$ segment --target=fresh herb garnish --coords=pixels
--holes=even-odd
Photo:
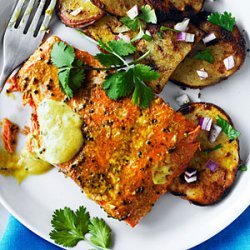
[[[157,18],[155,12],[156,11],[149,6],[150,5],[144,5],[146,6],[142,6],[140,10],[141,10],[141,14],[140,14],[132,20],[130,17],[126,16],[120,19],[120,21],[133,31],[139,30],[138,29],[142,26],[142,22],[156,24],[157,22]]]
[[[214,151],[218,150],[222,148],[222,145],[220,144],[216,145],[215,147],[211,148],[209,148],[202,151],[207,154],[208,154]]]
[[[244,172],[248,170],[248,167],[245,165],[240,165],[239,168],[240,171]]]
[[[179,33],[182,32],[175,29],[165,26],[161,26],[160,29],[160,31],[167,31],[165,30]]]
[[[84,78],[84,70],[105,70],[107,71],[114,70],[118,71],[107,76],[103,84],[103,88],[109,97],[114,100],[124,97],[126,97],[133,93],[132,97],[133,103],[138,105],[143,108],[148,107],[154,98],[154,91],[144,83],[148,81],[156,80],[159,76],[157,72],[152,70],[149,66],[137,63],[148,55],[149,51],[136,60],[129,63],[128,64],[124,58],[133,54],[137,49],[130,43],[125,42],[123,39],[119,39],[105,43],[101,41],[98,42],[99,46],[107,53],[100,53],[96,55],[96,57],[104,67],[95,68],[85,65],[79,60],[75,58],[74,48],[62,42],[54,44],[51,54],[51,59],[53,63],[58,69],[58,76],[62,89],[69,98],[72,98],[74,91],[81,87],[82,82]]]
[[[207,49],[199,51],[197,53],[194,57],[194,59],[207,61],[208,62],[211,64],[215,63],[214,62],[214,57],[211,53],[211,49],[209,48],[207,48]]]
[[[230,140],[232,140],[236,139],[240,136],[240,132],[239,132],[230,125],[232,124],[228,123],[225,119],[223,119],[220,115],[217,120],[217,125],[221,127],[223,132],[228,136]]]
[[[102,49],[106,50],[109,54],[100,53],[95,57],[104,65],[109,67],[110,63],[107,64],[107,57],[112,56],[114,62],[116,58],[120,60],[118,65],[126,66],[126,69],[119,70],[114,73],[107,76],[103,84],[103,88],[108,96],[112,99],[116,100],[123,97],[126,97],[133,93],[132,97],[133,103],[138,105],[143,108],[148,107],[154,98],[154,93],[152,89],[145,84],[145,82],[155,80],[159,78],[159,73],[151,69],[151,67],[142,64],[138,64],[134,65],[135,61],[128,64],[123,58],[123,56],[128,56],[134,53],[136,49],[131,43],[126,43],[122,40],[112,41],[106,44],[99,40],[99,45]],[[142,56],[146,56],[148,52],[147,53]]]
[[[212,23],[221,27],[231,32],[232,32],[236,23],[236,19],[233,17],[231,13],[225,12],[223,14],[216,12],[208,16],[207,20]]]
[[[73,247],[77,245],[79,241],[85,240],[97,249],[108,250],[112,245],[111,229],[108,226],[103,219],[96,218],[90,219],[90,216],[85,207],[81,206],[78,210],[74,211],[69,208],[60,209],[55,211],[51,222],[53,229],[50,233],[50,238],[54,240],[56,243],[65,247]],[[89,240],[87,235],[90,235]]]
[[[51,60],[54,65],[58,68],[58,76],[61,88],[68,97],[68,98],[72,98],[73,96],[74,91],[81,87],[82,84],[84,79],[84,69],[80,68],[83,64],[81,61],[76,59],[75,56],[74,48],[70,46],[65,44],[64,42],[59,42],[61,43],[55,43],[53,46],[51,53]]]
[[[89,228],[90,238],[90,242],[94,245],[101,249],[109,249],[112,245],[111,230],[107,225],[103,219],[101,219],[94,217],[96,218],[91,219],[90,221]]]
[[[151,39],[144,32],[142,27],[143,25],[143,23],[151,23],[156,24],[157,22],[157,18],[155,12],[156,11],[149,6],[150,5],[144,5],[146,6],[142,6],[140,10],[141,12],[138,16],[133,19],[129,18],[131,17],[126,16],[120,19],[120,21],[133,31],[135,31],[139,30],[139,32],[132,40],[132,42],[134,42],[142,38]]]

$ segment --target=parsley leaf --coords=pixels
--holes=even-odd
[[[198,51],[196,55],[195,54],[194,59],[207,61],[208,62],[211,64],[215,63],[214,62],[214,57],[211,53],[211,49],[210,48],[206,48],[208,49]]]
[[[108,225],[107,225],[103,219],[96,218],[92,218],[94,219],[91,219],[91,223],[89,226],[89,233],[91,234],[90,238],[91,244],[92,242],[95,246],[100,247],[104,249],[110,248],[112,245],[111,230]]]
[[[103,84],[103,88],[105,91],[108,97],[114,100],[116,100],[120,98],[128,96],[132,93],[134,86],[132,77],[131,70],[127,71],[118,71],[117,73],[113,74],[107,76],[104,83]]]
[[[140,25],[140,20],[137,18],[131,19],[130,17],[126,16],[124,17],[123,17],[119,20],[130,29],[133,31],[136,31]]]
[[[52,230],[50,234],[50,238],[54,240],[57,244],[63,245],[65,247],[72,247],[76,245],[79,241],[84,240],[85,233],[86,234],[89,230],[88,231],[89,219],[89,213],[85,211],[87,210],[85,208],[81,207],[79,209],[77,213],[76,213],[69,208],[65,207],[64,209],[60,209],[55,211],[51,222],[54,229],[55,230]]]
[[[58,77],[60,85],[63,91],[67,96],[68,98],[72,98],[75,91],[80,88],[83,82],[85,74],[83,68],[82,70],[82,65],[83,65],[82,61],[76,59],[75,56],[74,48],[73,47],[62,42],[58,43],[58,42],[53,45],[53,47],[51,53],[51,60],[54,65],[58,68]]]
[[[157,18],[155,12],[156,11],[149,6],[151,5],[146,5],[141,7],[141,14],[140,14],[132,20],[130,17],[126,16],[120,19],[120,21],[133,31],[135,31],[139,28],[142,27],[142,22],[156,24],[157,22]]]
[[[236,139],[240,136],[240,132],[239,132],[230,125],[232,124],[230,124],[224,119],[220,116],[219,116],[217,120],[217,125],[221,127],[223,132],[228,136],[230,140],[232,140]]]
[[[161,75],[157,72],[153,70],[152,69],[150,66],[145,65],[141,64],[137,64],[134,69],[135,72],[137,77],[138,77],[143,81],[150,81],[158,79],[160,76]]]
[[[123,61],[116,56],[112,54],[111,54],[100,53],[95,56],[95,58],[103,65],[109,67],[113,65],[124,65]]]
[[[207,20],[212,23],[221,27],[231,32],[232,32],[236,23],[236,19],[233,17],[231,13],[225,12],[223,14],[216,12],[209,15]]]
[[[133,103],[138,105],[142,108],[146,108],[149,107],[151,102],[152,102],[154,98],[154,94],[153,89],[145,85],[144,81],[143,83],[139,78],[136,78],[135,83],[136,81],[135,89],[132,97]]]
[[[75,212],[66,206],[64,209],[59,209],[54,212],[51,222],[53,229],[50,233],[50,238],[54,240],[56,243],[65,247],[73,247],[77,245],[79,241],[85,240],[98,249],[104,249],[108,250],[112,245],[111,229],[108,226],[103,219],[96,218],[90,219],[90,216],[85,207],[80,206]],[[90,240],[88,240],[87,234],[90,235]]]
[[[66,94],[68,98],[72,98],[73,96],[73,91],[70,87],[68,83],[69,81],[70,73],[70,69],[64,69],[66,70],[60,71],[58,72],[58,76],[60,84],[60,85],[64,92]]]
[[[157,19],[156,15],[155,10],[150,7],[149,5],[146,5],[141,7],[141,11],[140,18],[147,23],[151,23],[155,24],[157,23]]]
[[[239,168],[240,171],[244,172],[248,170],[248,167],[245,165],[240,165]]]
[[[132,54],[136,51],[136,47],[134,46],[130,43],[125,42],[123,39],[118,39],[120,40],[115,40],[108,42],[108,45],[111,49],[111,51],[116,53],[120,56],[127,56]]]
[[[58,42],[53,45],[53,48],[51,52],[51,58],[52,62],[57,68],[66,67],[66,66],[69,67],[71,66],[75,59],[75,53],[73,47],[69,46],[68,46],[63,42],[58,43]]]
[[[134,105],[138,105],[142,108],[146,108],[150,106],[150,104],[154,98],[154,94],[153,90],[144,83],[144,81],[149,81],[157,79],[159,77],[159,73],[158,73],[153,70],[148,66],[139,64],[132,68],[128,69],[128,71],[119,71],[107,77],[103,84],[103,88],[106,92],[107,96],[114,100],[124,97],[129,96],[133,92],[132,98]]]

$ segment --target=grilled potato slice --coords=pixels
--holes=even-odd
[[[207,35],[211,33],[215,33],[216,39],[209,46],[209,42],[207,47],[201,41],[194,49],[177,68],[170,78],[173,82],[180,85],[184,85],[193,88],[203,88],[220,82],[226,79],[237,71],[241,66],[244,62],[246,54],[245,46],[245,42],[243,37],[240,32],[236,25],[232,33],[226,30],[207,21],[204,21],[199,24],[199,28],[204,31]],[[210,63],[206,61],[202,60],[198,60],[194,58],[198,51],[206,49],[209,48],[214,58],[214,63]],[[227,70],[224,64],[224,59],[233,55],[235,63],[235,67],[230,70]],[[196,71],[201,69],[205,69],[208,74],[208,78],[201,80]]]
[[[144,0],[92,0],[93,3],[100,8],[107,12],[116,16],[126,16],[127,11],[129,11],[132,7],[136,5],[140,8],[142,6],[146,4],[146,1]]]
[[[148,3],[153,6],[153,7],[156,11],[157,17],[158,17],[158,21],[164,21],[168,19],[170,20],[174,20],[178,21],[184,18],[185,17],[189,17],[193,16],[199,12],[200,12],[203,6],[204,2],[204,0],[147,0]]]
[[[172,193],[192,202],[198,205],[211,205],[221,200],[227,193],[227,192],[233,184],[235,179],[240,160],[239,153],[239,144],[238,140],[230,141],[228,137],[222,131],[214,144],[209,143],[208,132],[202,131],[199,138],[201,148],[195,155],[189,164],[188,168],[197,170],[197,181],[192,183],[187,183],[184,178],[184,174],[174,180],[170,188]],[[199,122],[200,117],[211,117],[215,122],[219,115],[220,116],[232,124],[232,123],[228,115],[220,108],[213,104],[205,103],[193,103],[180,109],[180,112],[188,118],[196,123]],[[215,172],[212,172],[206,165],[209,160],[216,162],[219,166]],[[209,153],[208,150],[213,148],[217,145],[221,145],[222,147]]]
[[[133,32],[130,30],[123,24],[114,16],[106,16],[92,25],[82,29],[82,30],[86,35],[90,37],[96,41],[101,40],[106,43],[110,41],[115,40],[116,36],[120,33],[124,34],[122,35],[128,35],[131,39],[133,36]]]
[[[160,93],[178,65],[180,64],[187,55],[200,40],[203,34],[203,33],[192,25],[189,25],[189,29],[187,32],[195,34],[195,42],[193,43],[181,42],[177,40],[177,33],[173,31],[166,30],[159,33],[161,25],[149,25],[148,29],[152,35],[152,41],[148,41],[142,38],[136,45],[138,51],[136,55],[137,58],[141,56],[145,53],[150,50],[151,51],[150,55],[143,60],[142,63],[149,65],[160,73],[160,78],[148,84],[158,93]],[[165,23],[164,26],[172,27],[175,25],[172,23]]]
[[[90,1],[74,0],[59,0],[57,8],[59,17],[64,24],[70,27],[77,28],[85,27],[86,26],[92,24],[99,19],[106,13],[96,6]]]

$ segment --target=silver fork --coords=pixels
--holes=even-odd
[[[36,35],[35,31],[38,29],[39,21],[42,15],[43,10],[47,0],[41,0],[33,18],[28,28],[27,34],[26,32],[28,21],[36,0],[18,0],[14,11],[7,27],[4,35],[3,46],[3,64],[2,73],[0,77],[0,94],[2,90],[7,79],[14,69],[27,59],[41,43],[44,36],[45,36],[46,30],[49,24],[56,4],[56,0],[51,0],[49,5],[45,12],[45,15],[40,29]],[[24,6],[25,2],[27,2],[27,6],[25,10],[21,20],[18,26],[19,27],[15,27],[18,19],[19,19],[21,11]]]

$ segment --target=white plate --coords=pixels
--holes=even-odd
[[[216,206],[208,207],[198,207],[171,195],[163,196],[150,213],[134,230],[124,223],[111,219],[93,202],[84,197],[77,186],[69,179],[65,179],[63,175],[55,170],[41,176],[30,177],[19,186],[13,178],[0,177],[0,201],[13,215],[34,232],[49,241],[50,224],[51,216],[54,210],[66,206],[76,208],[80,205],[86,206],[92,216],[99,216],[104,218],[112,228],[115,235],[115,244],[114,249],[125,250],[135,250],[142,249],[146,250],[167,248],[172,249],[186,249],[194,246],[208,239],[223,229],[242,213],[250,203],[250,171],[241,175],[229,196]],[[250,63],[249,56],[241,71],[223,83],[202,91],[201,100],[215,103],[225,109],[232,117],[236,126],[242,133],[240,140],[241,146],[241,156],[244,161],[250,151],[250,132],[249,128],[250,120],[250,86],[249,82],[250,74],[249,69]],[[221,0],[210,4],[212,8],[221,11],[231,11],[237,18],[240,27],[250,33],[250,21],[249,16],[250,2],[243,0]],[[88,51],[92,53],[96,53],[96,47],[75,31],[65,27],[54,18],[51,32],[77,47]],[[23,123],[28,122],[24,118],[29,109],[23,110],[19,95],[15,100],[2,94],[0,98],[0,118],[6,116],[15,121]],[[6,1],[0,0],[0,25],[4,24],[8,19],[13,0]],[[164,98],[171,103],[174,96],[183,90],[169,83],[164,92]],[[86,243],[81,243],[74,249],[87,249]],[[191,91],[193,99],[197,99],[198,91]]]

